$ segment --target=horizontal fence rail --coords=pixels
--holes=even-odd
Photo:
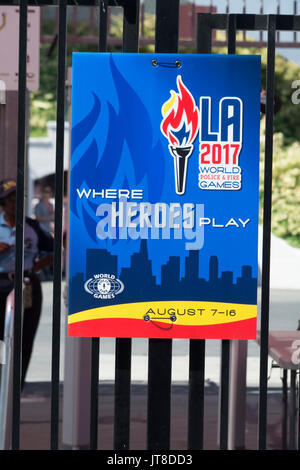
[[[0,0],[0,5],[20,5],[19,88],[18,114],[17,217],[15,284],[13,406],[12,433],[12,449],[20,449],[20,374],[21,362],[23,261],[24,251],[24,199],[26,172],[26,65],[27,14],[29,6],[54,6],[59,8],[56,159],[55,196],[55,235],[53,299],[51,423],[50,449],[55,450],[59,448],[59,376],[62,262],[63,168],[65,106],[66,50],[67,38],[66,15],[68,6],[94,6],[99,14],[99,36],[98,49],[101,53],[107,50],[107,35],[108,7],[119,6],[123,8],[123,53],[139,51],[139,0],[101,0],[73,1],[69,0],[6,2]],[[287,15],[215,14],[198,14],[197,19],[197,53],[210,53],[212,46],[212,30],[227,30],[227,45],[229,54],[235,54],[237,44],[236,39],[237,31],[268,31],[268,43],[266,117],[263,238],[263,253],[260,369],[258,449],[267,449],[267,404],[270,267],[271,210],[272,206],[272,174],[275,60],[276,31],[300,31],[300,16]],[[170,450],[172,347],[172,340],[162,339],[149,339],[148,369],[147,446],[149,450]],[[206,426],[204,420],[205,394],[205,340],[189,340],[189,380],[187,421],[188,425],[187,448],[191,450],[203,449]],[[130,450],[130,415],[132,342],[130,338],[117,338],[115,353],[114,450]],[[155,52],[177,53],[179,40],[179,0],[156,0]],[[222,340],[221,347],[220,408],[218,436],[220,450],[228,449],[228,421],[230,340]],[[100,339],[92,338],[90,398],[90,449],[98,449],[98,425],[99,417],[98,400]],[[298,416],[298,427],[300,430],[300,421]]]
[[[91,0],[83,1],[67,0],[67,6],[74,8],[72,23],[72,33],[68,36],[67,41],[71,43],[93,44],[97,44],[98,38],[95,32],[95,25],[93,19],[95,13],[105,0]],[[238,47],[253,47],[258,48],[267,46],[267,41],[262,38],[263,31],[267,31],[267,14],[263,14],[263,7],[259,15],[251,14],[245,12],[245,7],[243,7],[243,12],[236,15],[238,18],[239,29],[243,31],[243,40],[238,39],[236,43]],[[289,48],[296,48],[300,47],[300,43],[297,37],[297,31],[299,31],[299,23],[293,23],[293,18],[297,18],[297,6],[294,2],[294,14],[280,14],[280,8],[277,8],[277,17],[281,20],[277,28],[276,43],[276,47]],[[77,7],[91,7],[89,31],[87,35],[77,35],[76,30],[77,19],[76,10]],[[144,20],[145,16],[144,7],[142,3],[141,8],[139,43],[143,45],[154,44],[154,39],[150,38],[144,36]],[[28,6],[38,6],[43,7],[59,5],[59,0],[32,1],[28,1]],[[115,7],[130,8],[130,0],[109,0],[107,2],[109,7]],[[190,38],[179,37],[179,44],[183,46],[195,46],[195,39],[193,33]],[[280,39],[280,31],[294,31],[294,36],[292,41],[284,41]],[[255,30],[260,31],[260,36],[259,40],[249,40],[246,36],[246,30],[250,31]],[[195,30],[194,25],[190,15],[194,18],[197,14],[197,5],[191,4],[188,16],[191,26]],[[108,45],[121,45],[121,38],[109,35],[109,24],[108,27]],[[216,15],[219,17],[218,22],[223,23],[225,26],[218,29],[226,29],[226,18],[229,13],[229,7],[227,4],[226,9],[226,13]],[[42,33],[41,38],[42,42],[51,42],[55,41],[55,35],[43,35]],[[228,42],[213,37],[213,46],[226,46]],[[256,18],[251,22],[247,19],[247,29],[242,26],[243,19],[246,16]],[[5,1],[0,1],[0,5],[19,5],[18,1],[9,2]],[[206,7],[208,11],[215,16],[216,7],[211,6]]]
[[[66,0],[65,2],[66,6],[75,6],[86,7],[90,6],[99,7],[104,0]],[[59,7],[61,4],[61,0],[27,0],[27,5],[30,6],[40,7],[49,6]],[[114,7],[118,6],[126,9],[130,9],[132,5],[132,0],[108,0],[108,6],[114,6]],[[0,5],[9,6],[19,6],[21,1],[17,0],[0,0]],[[22,5],[23,0],[21,0]]]
[[[234,14],[236,21],[236,30],[239,31],[245,30],[246,31],[268,31],[269,20],[270,16],[274,17],[275,27],[276,31],[300,31],[300,15],[296,16],[292,15],[267,15],[245,14]],[[228,15],[224,14],[204,14],[198,14],[205,18],[205,22],[211,26],[211,29],[227,30],[228,26]]]

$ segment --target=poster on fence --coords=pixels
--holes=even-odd
[[[259,142],[260,107],[260,56],[246,55],[75,53],[73,57],[71,154],[68,335],[83,337],[207,338],[222,339],[252,339],[256,338],[258,249]]]

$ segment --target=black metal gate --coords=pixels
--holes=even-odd
[[[62,259],[63,159],[64,146],[66,43],[67,33],[66,22],[68,6],[93,6],[99,9],[99,52],[107,49],[107,20],[109,7],[119,5],[124,9],[123,38],[123,52],[139,52],[139,0],[40,0],[16,1],[0,1],[0,5],[20,5],[18,129],[16,254],[13,400],[12,449],[19,449],[20,441],[20,374],[23,265],[24,225],[24,206],[26,155],[26,60],[27,14],[28,6],[56,6],[59,10],[58,53],[57,111],[55,202],[55,232],[52,349],[51,441],[48,446],[53,450],[59,449],[59,381]],[[199,14],[197,28],[197,53],[211,53],[212,29],[227,29],[228,53],[235,54],[236,34],[238,30],[268,31],[265,174],[264,199],[262,297],[260,367],[258,449],[265,449],[267,445],[267,405],[270,263],[270,240],[271,228],[274,76],[276,30],[300,31],[300,17],[287,15],[213,14]],[[160,339],[149,339],[147,446],[149,450],[169,450],[170,446],[172,340]],[[205,353],[205,340],[190,340],[189,361],[188,429],[187,446],[189,450],[203,449],[203,440],[206,427],[204,419]],[[116,339],[116,349],[114,438],[114,450],[129,449],[130,423],[131,349],[131,339]],[[179,9],[179,0],[156,0],[155,52],[178,53]],[[223,339],[221,353],[220,408],[219,439],[220,449],[228,449],[228,417],[230,341]],[[97,449],[98,401],[99,339],[92,338],[92,351],[90,429],[90,449]]]

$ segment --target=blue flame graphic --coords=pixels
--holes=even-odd
[[[111,86],[115,88],[118,99],[118,110],[108,101],[100,102],[96,92],[93,92],[94,104],[87,116],[72,129],[72,156],[81,151],[80,157],[72,168],[71,181],[73,195],[77,188],[82,189],[97,188],[97,190],[113,188],[120,189],[143,188],[145,197],[152,202],[160,201],[165,176],[163,150],[160,141],[153,143],[153,131],[150,117],[141,99],[120,72],[111,55],[110,60],[110,66],[113,79]],[[71,197],[71,210],[78,218],[80,213],[88,235],[96,243],[96,208],[100,202],[99,199],[90,200]],[[101,137],[96,129],[101,123],[101,111],[105,106],[108,112],[107,134],[103,136],[105,125],[101,129]],[[83,151],[84,146],[88,147]]]

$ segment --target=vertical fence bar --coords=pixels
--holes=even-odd
[[[147,421],[147,446],[148,450],[169,450],[170,446],[170,418],[171,396],[171,373],[172,351],[172,340],[160,339],[149,339],[148,369],[148,398]]]
[[[170,421],[171,399],[171,378],[172,356],[172,340],[166,339],[149,339],[148,369],[148,398],[147,421],[147,448],[150,450],[168,450],[170,447]],[[177,52],[178,48],[179,6],[179,0],[157,0],[156,5],[156,24],[155,47],[156,52]]]
[[[280,15],[280,0],[277,0],[277,15]],[[280,31],[277,31],[276,35],[277,39],[277,42],[280,42]]]
[[[263,15],[264,10],[263,5],[263,0],[260,0],[260,15]],[[264,41],[263,40],[263,32],[264,31],[260,30],[259,37],[260,42]]]
[[[123,28],[123,52],[138,52],[139,28],[139,0],[125,0],[124,5]]]
[[[297,14],[297,2],[298,1],[294,0],[294,6],[293,13],[295,17]],[[294,42],[297,42],[297,32],[295,31],[294,30],[293,37]]]
[[[288,395],[287,374],[287,370],[285,369],[283,370],[282,383],[282,429],[281,427],[282,433],[282,450],[287,450],[287,429],[288,407]]]
[[[220,450],[227,450],[228,444],[228,420],[229,398],[229,391],[230,353],[230,340],[222,340],[221,345],[221,368],[220,391],[220,406],[219,429],[219,442]]]
[[[289,450],[295,450],[296,448],[296,421],[297,405],[297,401],[296,394],[297,396],[296,377],[296,370],[292,369],[290,371],[290,433],[289,446]]]
[[[228,54],[235,54],[236,52],[236,15],[234,14],[229,14],[228,17]]]
[[[243,15],[246,15],[246,0],[243,0]],[[243,30],[243,41],[246,41],[246,32],[247,31]]]
[[[269,314],[270,274],[271,231],[272,188],[273,137],[274,99],[275,63],[275,47],[276,19],[276,15],[268,15],[268,41],[266,99],[266,123],[265,146],[264,192],[263,213],[263,245],[261,307],[260,362],[260,382],[259,405],[259,425],[258,446],[260,450],[265,450],[267,441],[267,392],[268,370]]]
[[[24,247],[24,204],[25,182],[26,154],[26,77],[27,37],[27,0],[20,2],[19,15],[19,58],[18,113],[18,135],[17,158],[17,176],[16,180],[17,184],[16,205],[16,234],[15,257],[15,270],[14,287],[15,291],[14,312],[13,377],[13,395],[12,428],[12,449],[15,450],[19,449],[20,437],[20,399],[21,377],[22,328],[23,300],[23,273],[24,255],[23,251]]]
[[[99,37],[98,48],[99,52],[106,52],[107,50],[107,42],[108,20],[108,0],[101,0],[99,8]]]
[[[208,19],[207,15],[198,14],[197,17],[197,30],[196,47],[197,53],[211,53],[212,45],[212,34],[211,25]]]
[[[115,364],[115,395],[114,408],[115,412],[114,417],[114,450],[129,450],[130,432],[130,397],[131,375],[131,345],[132,347],[131,339],[127,338],[123,339],[117,338],[116,341]]]
[[[99,338],[92,338],[91,351],[91,388],[90,411],[90,450],[97,450],[98,440],[98,397],[99,375],[99,356],[100,342]]]
[[[228,444],[228,422],[229,400],[229,384],[230,362],[230,347],[231,345],[229,340],[222,340],[221,345],[221,369],[220,392],[220,417],[219,428],[220,450],[227,450]],[[228,17],[227,33],[228,47],[228,54],[234,54],[236,50],[236,14],[229,14]]]
[[[156,0],[156,25],[155,44],[155,48],[156,52],[168,52],[170,53],[178,51],[179,25],[179,0]]]
[[[188,413],[188,450],[203,450],[204,426],[204,403],[205,381],[205,340],[190,340],[189,363],[189,390]]]
[[[298,393],[298,414],[297,431],[297,449],[299,452],[300,448],[300,373],[299,368],[297,372],[298,381],[298,385],[297,389]]]
[[[119,450],[128,450],[130,439],[130,399],[132,340],[129,338],[116,338],[115,365],[115,400],[114,407],[115,411],[114,418],[114,449]],[[138,52],[139,24],[139,1],[135,0],[134,2],[128,2],[124,5],[123,28],[123,52]]]
[[[204,405],[205,383],[205,340],[190,340],[189,361],[189,386],[188,409],[188,450],[203,450],[204,432]],[[197,53],[211,53],[211,35],[212,31],[207,17],[205,22],[202,15],[197,15]]]
[[[65,75],[66,53],[66,28],[67,0],[60,0],[59,5],[59,24],[58,47],[58,67],[57,90],[57,110],[56,133],[56,165],[55,188],[55,226],[54,249],[54,264],[53,269],[54,273],[53,290],[53,314],[52,337],[52,375],[51,398],[51,449],[55,451],[58,447],[59,435],[59,377],[60,355],[60,337],[61,315],[61,287],[62,247],[62,226],[63,210],[64,156],[64,139],[65,117]]]
[[[98,445],[98,416],[99,412],[98,399],[99,377],[99,362],[100,342],[100,338],[92,338],[91,351],[91,381],[90,412],[90,450],[96,450]],[[107,34],[108,12],[108,0],[101,0],[99,7],[99,31],[98,48],[99,52],[105,52],[107,49]]]

